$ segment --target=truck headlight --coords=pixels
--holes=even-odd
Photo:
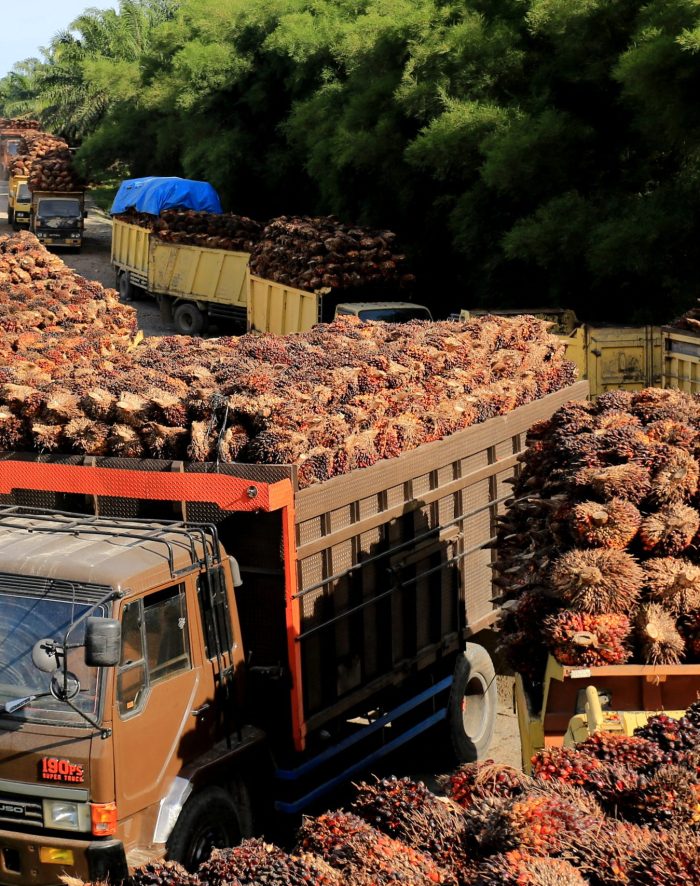
[[[90,813],[88,804],[59,800],[52,800],[44,799],[43,804],[44,827],[54,829],[86,832],[90,830]]]

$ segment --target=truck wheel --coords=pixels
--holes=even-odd
[[[245,810],[240,811],[230,794],[220,787],[208,787],[194,794],[186,803],[180,814],[167,843],[167,859],[180,862],[189,872],[195,872],[200,865],[208,859],[213,848],[231,847],[237,845],[243,837],[249,835],[251,829],[246,819]]]
[[[123,271],[118,276],[117,282],[120,299],[123,302],[129,302],[134,300],[134,287],[130,281],[128,273],[129,272]]]
[[[198,335],[205,329],[206,323],[206,319],[204,315],[197,306],[191,303],[184,303],[177,306],[173,313],[173,321],[176,329],[180,334],[189,335]]]
[[[447,719],[452,748],[458,762],[471,762],[486,757],[494,729],[497,704],[497,696],[494,665],[486,649],[477,644],[467,642],[464,652],[458,656],[455,667],[454,678],[447,709]]]
[[[14,222],[14,211],[13,209],[8,207],[7,213],[8,219],[8,224],[13,226]]]

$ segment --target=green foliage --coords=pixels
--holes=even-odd
[[[82,144],[77,158],[86,176],[181,174],[211,181],[231,208],[262,218],[281,213],[334,212],[346,218],[398,230],[423,283],[418,295],[439,313],[470,306],[562,304],[589,318],[613,320],[666,320],[700,296],[700,274],[694,260],[700,202],[700,7],[695,0],[382,0],[120,0],[118,11],[87,10],[52,41],[41,59],[22,61],[0,83],[0,114],[38,114],[45,126]]]

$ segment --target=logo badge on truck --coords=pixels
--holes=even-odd
[[[82,765],[71,763],[70,760],[52,757],[43,757],[40,762],[40,777],[45,780],[62,782],[67,783],[84,783],[84,770]]]

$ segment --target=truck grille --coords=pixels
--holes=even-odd
[[[13,823],[25,823],[43,826],[43,813],[41,800],[29,799],[23,799],[15,795],[0,794],[0,822]]]

